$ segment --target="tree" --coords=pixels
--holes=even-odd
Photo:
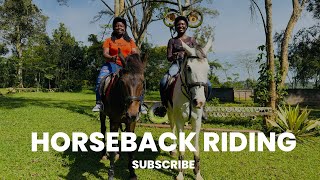
[[[218,77],[214,72],[214,71],[222,68],[222,65],[218,62],[216,61],[218,60],[212,60],[214,61],[209,61],[210,70],[209,75],[209,77],[208,77],[210,81],[211,82],[213,87],[218,87],[220,86],[220,82]]]
[[[144,52],[148,52],[149,56],[148,57],[148,61],[146,69],[145,77],[146,81],[146,86],[147,90],[151,90],[154,91],[159,89],[159,84],[161,79],[168,69],[170,65],[170,64],[167,60],[166,53],[167,47],[165,46],[158,46],[154,47],[150,44],[146,43],[143,43],[142,46],[141,50]]]
[[[48,67],[51,67],[51,63],[50,65],[47,60],[49,54],[51,50],[48,48],[50,39],[47,35],[43,35],[43,36],[35,39],[33,38],[29,38],[29,40],[26,46],[23,54],[24,64],[24,86],[27,87],[35,87],[39,88],[43,87],[44,83],[44,79],[45,71],[46,73]]]
[[[276,92],[275,69],[274,50],[273,39],[272,28],[273,30],[272,19],[272,0],[265,0],[265,7],[266,15],[265,13],[266,21],[262,12],[255,0],[250,0],[251,3],[250,8],[251,10],[255,10],[255,6],[257,8],[263,21],[266,39],[266,47],[267,55],[268,69],[270,77],[269,90],[270,97],[269,106],[275,109],[276,107],[276,103],[277,99]],[[293,7],[291,15],[284,33],[283,39],[281,41],[280,59],[281,67],[281,78],[277,88],[284,89],[285,81],[287,76],[288,70],[288,44],[291,38],[293,29],[296,24],[307,1],[308,0],[292,0],[292,7]]]
[[[8,53],[8,50],[6,46],[4,45],[6,44],[0,44],[0,56],[4,55]]]
[[[290,47],[289,54],[289,60],[292,72],[295,72],[294,77],[294,81],[295,87],[299,82],[304,88],[308,84],[309,80],[314,80],[314,88],[320,88],[320,30],[320,24],[311,27],[302,29],[297,32],[293,39],[293,43]]]
[[[105,61],[105,59],[103,56],[103,51],[102,46],[103,42],[99,41],[96,35],[92,34],[90,34],[88,38],[88,41],[92,44],[87,48],[86,53],[86,60],[87,64],[86,79],[88,81],[87,86],[95,86],[95,82],[98,74],[99,73],[98,68],[102,66],[102,65]]]
[[[309,0],[308,3],[307,9],[308,11],[313,13],[313,17],[316,19],[320,19],[320,1],[318,0]]]
[[[88,65],[85,58],[85,49],[79,45],[79,44],[64,25],[61,22],[59,28],[54,30],[53,35],[53,39],[51,40],[49,48],[51,51],[48,57],[49,64],[53,65],[46,73],[49,81],[52,78],[54,82],[53,86],[58,88],[62,91],[67,91],[80,90],[82,86],[82,82],[85,78],[84,74]]]
[[[239,65],[242,66],[247,72],[249,81],[250,80],[257,80],[251,75],[253,75],[253,71],[257,69],[258,69],[259,65],[260,64],[256,63],[256,58],[253,54],[249,53],[245,53],[245,54],[240,55],[238,59]]]
[[[279,86],[280,88],[284,88],[285,82],[288,72],[289,67],[288,56],[288,48],[289,42],[292,36],[292,32],[302,12],[307,1],[308,0],[292,0],[292,3],[293,7],[291,16],[286,28],[284,32],[284,35],[281,44],[281,51],[280,55],[281,67],[281,81]]]
[[[36,5],[32,3],[32,0],[4,0],[0,5],[0,30],[1,38],[12,48],[12,52],[16,57],[18,61],[17,73],[18,81],[18,86],[23,88],[23,53],[28,42],[29,38],[45,33],[45,28],[47,17],[43,15],[40,9]]]

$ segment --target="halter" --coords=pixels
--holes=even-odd
[[[144,90],[143,90],[141,95],[139,96],[127,96],[125,99],[125,103],[130,103],[134,101],[138,101],[142,102],[144,98],[144,94],[143,96],[144,92]],[[126,105],[127,107],[127,104]]]
[[[184,67],[184,72],[183,70],[184,76],[184,82],[182,81],[181,70],[180,68],[179,72],[180,70],[180,77],[182,84],[182,88],[183,86],[185,90],[187,94],[188,95],[184,94],[190,101],[191,97],[191,89],[195,87],[199,87],[204,86],[206,88],[208,85],[208,83],[202,82],[198,82],[188,83],[187,78],[187,72],[185,71],[187,64],[187,62]],[[190,58],[192,58],[201,59],[197,56],[188,56],[184,59],[187,60]]]
[[[184,83],[181,74],[181,68],[179,69],[180,73],[181,84],[181,88],[183,87],[185,91],[185,93],[182,88],[181,90],[183,94],[189,101],[189,116],[188,120],[189,122],[191,118],[192,104],[192,98],[191,89],[195,87],[199,87],[204,86],[204,88],[206,88],[208,87],[208,83],[202,82],[198,82],[188,83],[187,76],[186,68],[187,64],[187,62],[186,61],[183,72],[184,74]],[[189,58],[192,58],[201,59],[197,56],[186,56],[184,60],[187,61],[188,61]]]
[[[143,102],[145,89],[143,89],[141,95],[139,96],[126,96],[124,99],[125,101],[124,104],[126,110],[130,104],[134,101],[139,101],[141,105]],[[142,83],[144,84],[144,80]]]

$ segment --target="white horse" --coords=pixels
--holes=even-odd
[[[196,150],[194,153],[195,167],[194,171],[197,180],[203,179],[200,173],[199,142],[199,133],[200,133],[203,109],[206,101],[205,93],[205,89],[207,86],[209,67],[208,61],[206,55],[208,51],[212,44],[212,39],[210,39],[204,48],[191,48],[187,45],[181,41],[183,46],[187,54],[187,57],[181,65],[180,70],[174,89],[172,100],[172,107],[169,102],[168,113],[167,111],[170,124],[173,134],[179,135],[179,133],[184,131],[184,126],[186,122],[190,120],[192,125],[192,132],[195,132],[196,134],[193,140],[193,145]],[[179,168],[179,173],[176,179],[181,180],[183,179],[183,170]],[[184,156],[184,152],[179,151],[179,160],[183,160]],[[176,150],[171,153],[176,153]]]

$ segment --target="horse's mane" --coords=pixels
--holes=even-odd
[[[139,73],[144,73],[144,66],[141,60],[140,59],[140,55],[138,54],[132,54],[128,56],[127,55],[126,60],[127,63],[124,69],[122,70],[126,73],[138,74]]]

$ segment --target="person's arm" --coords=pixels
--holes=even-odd
[[[173,41],[174,40],[170,39],[167,46],[167,57],[168,61],[173,62],[175,59],[175,54],[171,51],[173,51]]]
[[[139,52],[138,48],[132,48],[131,52],[133,53],[131,54],[140,54],[140,50]]]
[[[109,60],[115,61],[117,57],[115,54],[115,56],[111,56],[109,53],[109,48],[103,48],[103,54],[106,59]]]
[[[131,54],[140,54],[140,52],[135,43],[133,40],[133,39],[130,40],[131,48]]]

